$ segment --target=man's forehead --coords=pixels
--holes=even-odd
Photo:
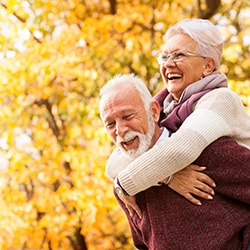
[[[128,88],[124,87],[126,88],[117,89],[117,88],[108,92],[103,98],[103,101],[104,105],[108,107],[108,106],[116,104],[114,105],[130,105],[134,103],[137,103],[142,102],[140,95],[137,90],[136,90],[132,88]]]
[[[136,109],[141,108],[141,105],[135,105],[138,104],[138,100],[133,99],[129,100],[128,98],[123,97],[121,98],[117,98],[111,99],[113,98],[106,99],[106,101],[103,106],[103,112],[106,114],[120,114],[122,115],[128,112],[132,112],[138,110]]]
[[[117,116],[125,115],[129,112],[135,112],[139,109],[141,109],[143,104],[142,100],[139,95],[132,95],[134,94],[128,92],[124,93],[118,92],[120,93],[111,93],[106,95],[103,99],[103,103],[101,112],[104,119],[108,119],[113,115],[119,115]]]

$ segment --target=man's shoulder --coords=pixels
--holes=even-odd
[[[250,163],[250,150],[247,148],[243,146],[238,144],[235,140],[227,136],[223,136],[213,142],[204,150],[206,152],[204,152],[207,157],[212,157],[217,158],[215,157],[221,158],[221,157],[225,158],[236,159],[237,161]]]

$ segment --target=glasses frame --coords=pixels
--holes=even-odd
[[[164,65],[169,59],[173,60],[175,62],[180,62],[184,61],[187,57],[200,57],[205,59],[206,57],[199,54],[195,53],[185,50],[177,50],[172,53],[168,54],[162,53],[158,54],[157,57],[158,62],[160,65]],[[183,54],[183,57],[179,58],[174,58],[179,54]],[[163,59],[163,56],[167,58]]]

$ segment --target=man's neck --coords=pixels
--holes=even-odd
[[[157,125],[156,124],[155,130],[154,137],[153,135],[152,141],[150,147],[151,148],[154,146],[162,134],[163,130]]]

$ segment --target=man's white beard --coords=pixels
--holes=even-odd
[[[148,117],[148,132],[146,135],[135,131],[130,131],[125,134],[125,136],[121,137],[122,136],[117,136],[116,141],[116,145],[126,157],[130,157],[129,158],[134,160],[135,159],[148,150],[151,144],[155,131],[155,123],[153,117],[149,111],[147,115]],[[124,150],[126,149],[122,146],[121,142],[129,140],[131,138],[133,138],[137,136],[139,139],[139,147],[136,149]]]

